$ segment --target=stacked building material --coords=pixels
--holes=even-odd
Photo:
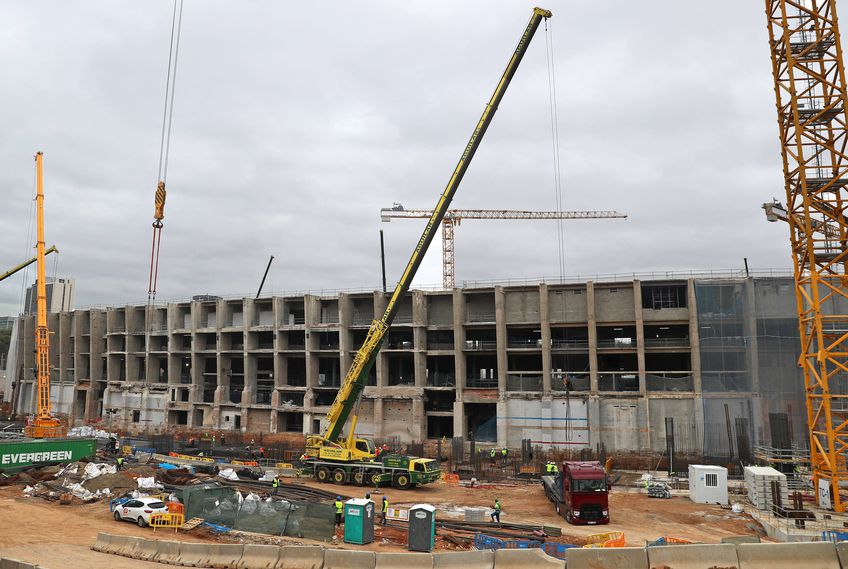
[[[753,466],[745,466],[744,471],[744,478],[748,499],[758,510],[771,510],[774,503],[773,482],[776,482],[779,489],[779,495],[780,505],[788,506],[789,502],[787,479],[786,475],[771,467]]]

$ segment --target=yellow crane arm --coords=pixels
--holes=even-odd
[[[381,344],[398,310],[400,301],[406,294],[426,252],[435,235],[464,176],[524,55],[542,20],[552,17],[551,11],[540,8],[534,8],[532,15],[520,39],[457,164],[412,254],[408,263],[389,300],[383,316],[378,320],[374,320],[363,344],[357,354],[327,415],[328,425],[321,439],[322,443],[334,444],[338,441],[358,400]],[[353,428],[347,438],[348,446],[354,443]]]
[[[2,281],[28,266],[37,261],[37,256],[24,262],[1,274],[0,275],[0,281]],[[59,251],[54,244],[44,252],[45,256],[53,252],[59,253]]]

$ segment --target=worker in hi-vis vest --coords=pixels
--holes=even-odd
[[[341,496],[337,496],[335,503],[336,513],[335,518],[335,522],[337,526],[342,524],[343,512],[344,503],[341,500]]]

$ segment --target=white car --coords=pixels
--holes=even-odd
[[[132,499],[116,507],[113,518],[117,521],[123,521],[127,520],[134,521],[140,527],[144,527],[150,524],[150,519],[153,514],[166,513],[168,512],[166,504],[157,498],[146,498],[142,498]]]

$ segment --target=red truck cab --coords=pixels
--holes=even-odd
[[[555,503],[557,511],[568,522],[575,525],[596,525],[610,523],[608,498],[609,488],[607,473],[598,461],[567,461],[562,463],[561,471],[554,476],[543,477],[546,494]]]

